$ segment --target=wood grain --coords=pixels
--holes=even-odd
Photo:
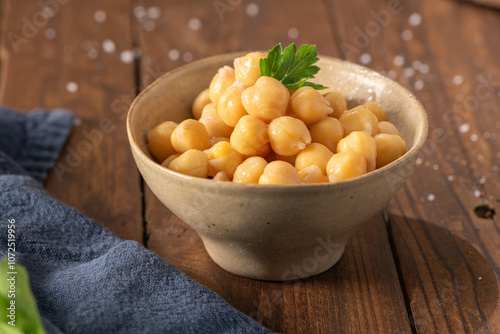
[[[139,176],[131,156],[125,129],[125,118],[128,106],[126,100],[131,100],[135,95],[134,65],[120,62],[120,51],[131,49],[130,36],[129,6],[127,1],[120,1],[113,4],[59,1],[49,8],[51,15],[45,15],[39,1],[8,1],[4,4],[5,16],[2,44],[2,79],[0,83],[0,103],[16,108],[28,110],[34,108],[71,108],[77,117],[77,122],[57,164],[46,182],[46,186],[52,195],[79,210],[109,228],[120,237],[142,241],[141,194]],[[102,44],[106,39],[114,42],[116,49],[113,53],[104,52]],[[94,17],[99,10],[106,14],[105,22],[97,23]]]
[[[222,270],[209,258],[200,239],[193,230],[181,221],[162,205],[150,191],[146,189],[147,246],[163,258],[220,295],[236,308],[260,322],[273,331],[288,333],[304,333],[359,332],[412,333],[388,239],[385,224],[381,216],[374,217],[353,236],[341,261],[332,269],[313,278],[293,283],[277,283],[257,281],[235,276]],[[192,55],[193,60],[221,53],[242,50],[268,49],[280,42],[286,45],[291,42],[317,44],[319,52],[331,56],[342,56],[337,41],[332,32],[334,23],[326,16],[326,8],[322,2],[304,3],[298,1],[288,6],[286,15],[275,15],[281,10],[280,5],[262,1],[254,2],[258,7],[258,14],[254,16],[248,14],[253,8],[244,2],[223,14],[222,21],[210,1],[203,5],[189,1],[174,1],[169,3],[176,11],[169,10],[170,6],[160,1],[142,1],[135,4],[147,9],[157,5],[161,9],[162,17],[155,22],[155,31],[147,31],[145,23],[139,21],[138,41],[147,64],[141,63],[142,85],[146,86],[152,79],[151,73],[162,73],[183,64]],[[201,23],[200,30],[189,29],[193,18]],[[171,53],[180,55],[178,59],[169,59]]]

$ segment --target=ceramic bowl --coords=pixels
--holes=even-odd
[[[191,177],[170,170],[155,162],[148,150],[146,140],[146,132],[163,121],[170,120],[178,122],[191,117],[191,104],[197,94],[207,87],[219,68],[224,65],[232,65],[234,59],[243,53],[221,55],[194,62],[165,74],[144,90],[131,105],[127,120],[127,129],[132,152],[139,170],[147,184],[162,203],[199,234],[210,257],[222,268],[234,274],[256,279],[283,281],[303,278],[323,272],[332,267],[340,258],[350,236],[364,221],[381,211],[413,171],[415,161],[427,135],[428,123],[424,109],[417,99],[408,91],[389,79],[369,69],[344,61],[322,56],[317,64],[321,69],[314,81],[339,91],[345,96],[350,107],[369,101],[376,101],[385,110],[389,120],[397,126],[407,144],[408,150],[404,156],[384,167],[357,178],[336,183],[291,185],[260,185],[238,184]]]

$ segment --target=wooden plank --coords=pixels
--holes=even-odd
[[[95,219],[123,238],[143,241],[140,179],[131,155],[126,135],[125,120],[128,105],[135,95],[134,65],[120,60],[121,51],[131,49],[129,9],[128,2],[124,0],[112,3],[58,0],[44,1],[6,1],[2,48],[2,76],[0,91],[0,100],[2,104],[21,109],[65,107],[73,110],[78,117],[77,122],[57,164],[45,184],[51,194]]]
[[[500,144],[496,135],[500,126],[498,119],[500,112],[500,80],[497,36],[500,31],[500,13],[484,8],[464,5],[456,2],[437,2],[428,0],[412,4],[401,12],[400,29],[410,29],[414,37],[408,41],[398,40],[404,47],[397,48],[404,60],[403,66],[395,66],[396,54],[389,55],[386,70],[397,72],[398,79],[409,73],[407,68],[414,68],[417,74],[402,80],[423,101],[430,119],[429,138],[421,155],[416,171],[389,207],[389,220],[406,293],[412,312],[413,323],[418,333],[498,333],[500,321],[498,279],[500,272],[500,231],[498,217],[480,218],[474,211],[480,207],[487,215],[489,208],[499,210],[499,189]],[[406,22],[416,12],[421,18],[421,24],[413,27]],[[426,76],[419,72],[422,68],[420,64],[428,64],[430,69]],[[388,34],[387,41],[396,38]],[[419,79],[422,83],[415,86]]]
[[[163,258],[219,294],[239,310],[249,315],[273,331],[291,333],[372,332],[407,333],[411,331],[384,221],[380,215],[372,219],[354,234],[340,262],[331,270],[312,278],[293,283],[262,282],[235,276],[224,271],[212,262],[195,232],[176,217],[158,201],[150,191],[146,189],[147,246]],[[135,2],[134,11],[139,17],[138,41],[142,50],[141,68],[142,86],[146,86],[155,77],[186,62],[221,53],[242,50],[268,49],[280,41],[285,45],[291,42],[317,44],[319,52],[332,56],[341,56],[334,21],[345,14],[339,11],[329,17],[323,3],[288,2],[285,15],[281,6],[276,3],[260,1],[250,2],[221,2],[236,4],[224,11],[217,11],[213,6],[219,2],[170,1],[168,5],[158,0]],[[162,14],[156,19],[148,19],[141,13],[158,10]]]

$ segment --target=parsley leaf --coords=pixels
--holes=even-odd
[[[319,67],[312,64],[318,61],[316,46],[304,44],[297,50],[295,44],[293,42],[283,50],[280,43],[268,52],[267,57],[260,60],[259,64],[261,76],[269,76],[276,79],[289,89],[297,89],[303,86],[309,86],[315,89],[326,89],[327,87],[306,81],[312,79],[319,70]]]

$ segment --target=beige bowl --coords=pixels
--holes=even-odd
[[[365,221],[383,208],[413,171],[414,163],[427,135],[428,121],[423,107],[412,94],[394,82],[371,70],[343,61],[323,56],[318,63],[321,69],[314,81],[340,91],[347,99],[350,107],[371,100],[377,101],[386,112],[389,120],[396,124],[408,146],[408,152],[402,157],[389,165],[358,178],[333,184],[297,185],[258,185],[236,184],[186,176],[165,168],[153,160],[147,149],[146,132],[163,121],[170,120],[178,122],[191,117],[191,104],[198,93],[207,87],[220,66],[233,64],[233,59],[243,54],[234,52],[197,61],[167,73],[144,90],[131,105],[127,120],[127,129],[132,152],[139,170],[150,188],[163,204],[199,234],[211,258],[224,269],[235,274],[256,279],[281,281],[302,278],[320,273],[332,267],[339,259],[351,234]]]

